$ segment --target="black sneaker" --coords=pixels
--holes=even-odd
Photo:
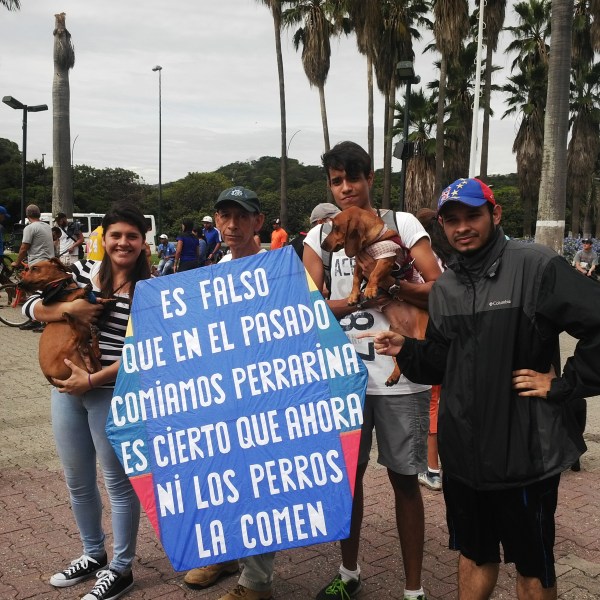
[[[362,588],[360,576],[358,580],[351,579],[351,580],[344,582],[339,573],[330,583],[317,594],[316,600],[347,600],[356,596]]]
[[[115,600],[129,591],[134,586],[133,576],[131,572],[125,576],[110,569],[106,569],[98,572],[96,576],[97,582],[91,591],[82,598],[82,600]]]
[[[100,559],[95,559],[84,554],[77,559],[73,560],[68,568],[61,572],[54,574],[50,579],[50,584],[56,587],[69,587],[89,578],[99,570],[107,565],[107,558],[106,554]]]

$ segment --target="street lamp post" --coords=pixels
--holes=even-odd
[[[406,169],[409,156],[408,135],[411,86],[420,82],[420,76],[415,76],[414,69],[414,63],[411,61],[401,61],[397,63],[397,70],[398,80],[405,83],[406,87],[406,99],[404,112],[403,133],[403,143],[401,155],[402,162],[399,195],[399,210],[404,211],[405,187]]]
[[[27,114],[30,112],[37,112],[49,110],[47,104],[30,106],[24,104],[11,96],[3,96],[2,102],[14,109],[23,111],[23,122],[22,127],[23,131],[22,154],[21,192],[21,222],[24,226],[25,220],[25,206],[26,184],[26,159],[27,137]]]
[[[159,173],[158,196],[158,229],[161,235],[162,233],[162,135],[161,98],[162,90],[161,77],[162,67],[159,65],[154,66],[151,71],[158,71],[159,77]]]

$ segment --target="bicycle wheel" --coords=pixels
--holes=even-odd
[[[17,295],[17,289],[15,284],[9,284],[0,286],[0,321],[8,326],[17,327],[26,323],[31,320],[22,314],[22,305],[13,306],[13,304]]]

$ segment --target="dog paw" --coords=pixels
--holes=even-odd
[[[377,298],[378,294],[378,287],[376,286],[367,286],[364,291],[363,294],[364,299],[368,300],[371,299]]]

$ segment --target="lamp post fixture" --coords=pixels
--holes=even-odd
[[[159,64],[152,68],[154,72],[158,71],[159,77],[159,173],[158,196],[158,225],[159,235],[162,235],[162,129],[161,106],[161,95],[162,91],[161,76],[162,68]]]
[[[25,205],[26,183],[26,160],[27,138],[27,114],[30,112],[37,112],[49,110],[47,104],[39,105],[29,106],[22,103],[12,96],[4,96],[2,100],[5,104],[14,109],[23,111],[23,115],[22,128],[23,132],[22,153],[21,193],[21,222],[24,226],[25,220]]]
[[[77,134],[74,139],[72,144],[71,153],[71,177],[72,191],[73,203],[75,199],[75,182],[74,159],[74,150],[75,144],[79,136],[79,134]]]
[[[75,144],[79,136],[79,134],[77,134],[74,139],[72,144],[71,155],[71,167],[74,168],[74,150]]]
[[[289,141],[287,146],[286,157],[289,157],[289,149],[294,138],[297,134],[301,132],[301,130],[298,130],[294,132]]]
[[[399,201],[399,210],[404,212],[405,187],[406,169],[409,156],[408,136],[409,118],[411,85],[419,83],[421,79],[419,76],[415,76],[414,69],[414,63],[411,61],[401,61],[396,64],[398,81],[406,83],[406,98],[404,114],[403,131],[403,143],[402,150],[399,157],[394,151],[395,156],[402,159],[401,176],[400,180]]]

